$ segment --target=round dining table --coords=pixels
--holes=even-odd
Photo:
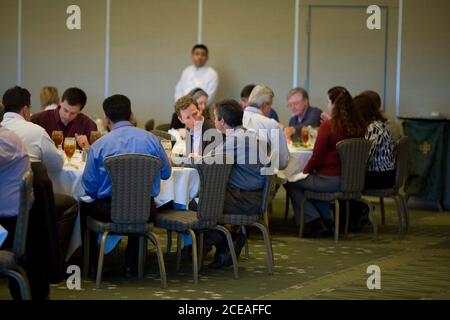
[[[278,170],[277,175],[283,183],[290,182],[294,182],[302,179],[308,176],[302,173],[304,169],[311,157],[313,152],[312,148],[297,147],[290,144],[288,146],[289,154],[289,158],[287,167],[282,170]]]

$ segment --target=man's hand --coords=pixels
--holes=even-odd
[[[330,120],[331,118],[331,116],[324,112],[322,112],[320,116],[321,122],[322,123],[327,120]]]
[[[90,145],[86,136],[87,135],[81,135],[75,134],[75,136],[77,143],[81,149],[86,150],[90,147]]]

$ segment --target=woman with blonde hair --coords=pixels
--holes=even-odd
[[[48,86],[46,86],[41,89],[40,96],[40,100],[41,108],[43,111],[52,110],[56,109],[58,106],[60,102],[58,91],[56,87]]]

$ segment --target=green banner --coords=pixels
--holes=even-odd
[[[445,174],[446,165],[445,160],[446,156],[445,151],[446,122],[423,121],[417,120],[407,120],[403,122],[404,130],[404,134],[409,137],[410,141],[408,151],[408,167],[405,190],[408,195],[421,199],[431,201],[441,201],[444,190]]]

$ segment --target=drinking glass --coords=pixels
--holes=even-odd
[[[89,141],[90,145],[91,145],[102,136],[100,131],[92,131],[90,132]]]
[[[76,148],[76,139],[74,138],[68,138],[68,137],[64,139],[64,151],[68,160],[69,165],[71,165],[71,160],[75,152]]]
[[[302,127],[301,132],[301,140],[304,146],[308,146],[307,145],[309,138],[309,131],[308,127]]]
[[[52,135],[51,137],[57,148],[60,149],[64,139],[63,133],[62,131],[58,131],[54,130],[56,131],[52,131]]]

